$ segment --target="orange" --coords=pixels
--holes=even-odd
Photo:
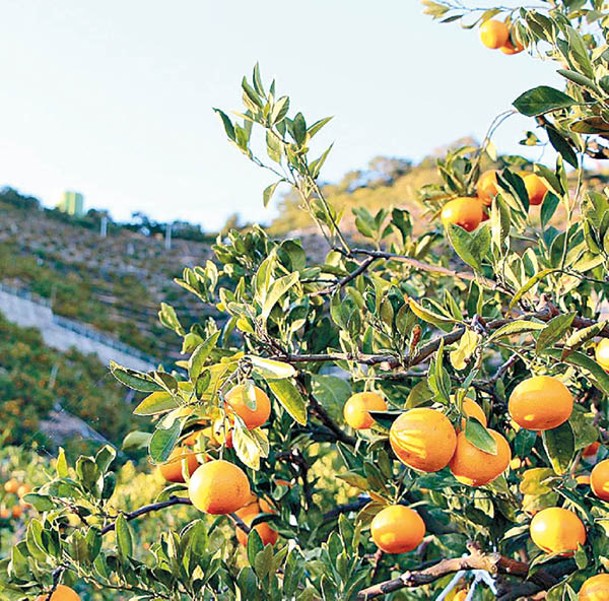
[[[23,514],[23,508],[19,505],[14,505],[11,510],[11,514],[14,519],[20,519]]]
[[[3,508],[0,508],[0,519],[6,520],[10,519],[11,515],[11,514],[10,510],[5,507],[1,507]]]
[[[534,543],[545,552],[569,556],[575,552],[579,545],[583,545],[586,540],[586,531],[583,523],[575,513],[567,509],[556,507],[540,510],[532,519],[530,525],[530,534]]]
[[[374,518],[371,523],[371,535],[374,542],[384,553],[395,554],[408,552],[418,547],[423,540],[426,528],[424,521],[416,511],[402,505],[393,505],[381,510]]]
[[[591,481],[591,477],[588,475],[580,475],[575,478],[575,479],[578,485],[590,485]]]
[[[609,601],[609,574],[600,574],[593,576],[585,581],[580,589],[578,597],[580,601]]]
[[[501,52],[507,55],[514,55],[519,53],[524,50],[524,46],[521,42],[517,41],[515,43],[509,38],[505,45],[504,45],[499,48]]]
[[[487,426],[487,419],[485,414],[483,410],[476,402],[469,398],[464,398],[462,405],[462,410],[465,415],[470,418],[474,418],[478,420],[483,426]],[[461,423],[461,427],[465,429],[465,419],[463,419]]]
[[[387,411],[387,405],[385,401],[379,394],[372,392],[363,392],[352,395],[346,402],[343,409],[344,420],[347,424],[356,430],[367,429],[371,427],[374,422],[374,420],[368,411]]]
[[[24,497],[27,494],[31,492],[31,487],[27,484],[22,484],[18,489],[16,495],[20,498]]]
[[[256,530],[260,536],[264,547],[268,544],[274,545],[277,541],[278,537],[278,533],[265,521],[254,526],[254,530]],[[268,513],[266,510],[261,508],[257,501],[255,502],[236,512],[236,513],[247,526],[250,526],[254,519],[263,512]],[[244,532],[239,526],[236,526],[236,536],[238,541],[242,546],[246,546],[249,535]]]
[[[596,441],[595,441],[583,449],[582,454],[583,458],[589,458],[594,457],[597,453],[600,447],[600,442]]]
[[[479,198],[486,206],[490,206],[493,199],[498,194],[497,177],[497,170],[487,170],[480,176],[476,185],[476,192]]]
[[[424,472],[436,472],[447,466],[455,451],[457,440],[456,432],[448,418],[439,411],[429,408],[414,408],[400,415],[393,423],[391,427],[389,437],[392,448],[396,455],[405,465]]]
[[[59,584],[51,596],[49,601],[80,601],[80,596],[71,588],[61,584]],[[36,601],[47,601],[49,598],[47,593],[43,593],[37,597]]]
[[[246,385],[237,385],[226,394],[225,399],[227,406],[231,410],[241,418],[245,424],[246,428],[250,430],[259,427],[267,421],[270,415],[271,410],[271,406],[269,398],[263,390],[254,386],[255,400],[255,408],[251,409],[248,405],[248,400],[246,396]]]
[[[202,512],[217,515],[232,513],[244,506],[250,498],[251,492],[248,479],[244,471],[236,465],[224,460],[214,460],[200,466],[191,477],[189,484],[189,496],[194,506]]]
[[[522,177],[528,194],[530,205],[536,206],[541,204],[548,190],[543,180],[537,175],[533,173],[528,173]]]
[[[482,200],[471,197],[461,197],[448,201],[444,206],[441,213],[441,219],[446,228],[450,224],[455,224],[470,232],[477,228],[483,218]]]
[[[547,430],[555,428],[567,421],[571,415],[573,407],[573,397],[565,385],[556,378],[544,375],[531,377],[523,381],[515,387],[509,399],[508,410],[511,418],[520,426],[526,429],[537,431]]]
[[[595,358],[597,362],[605,371],[609,371],[609,339],[604,338],[596,345],[595,354]]]
[[[20,486],[19,482],[13,478],[9,479],[4,485],[4,489],[6,493],[12,494],[16,494]]]
[[[494,480],[507,469],[511,459],[511,450],[506,439],[496,431],[488,430],[497,445],[497,454],[493,455],[480,450],[467,440],[465,432],[460,432],[457,437],[457,444],[455,453],[450,462],[450,470],[459,481],[470,486],[479,486],[484,485]]]
[[[592,491],[598,498],[605,501],[609,501],[609,459],[605,459],[594,466],[590,475],[590,483]]]
[[[507,24],[498,20],[492,19],[484,22],[480,27],[480,38],[484,46],[491,49],[498,49],[505,45],[509,40],[509,30]]]
[[[195,453],[183,447],[176,447],[171,453],[166,463],[163,464],[158,467],[159,471],[165,480],[170,482],[181,483],[185,482],[183,474],[183,466],[185,462],[188,474],[191,476],[198,467],[199,463]]]

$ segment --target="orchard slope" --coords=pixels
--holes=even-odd
[[[171,374],[160,368],[144,374],[112,364],[112,373],[122,383],[147,395],[134,412],[154,425],[153,433],[130,432],[124,448],[141,449],[166,483],[161,493],[137,506],[119,502],[122,486],[112,469],[116,452],[108,446],[70,465],[61,453],[50,480],[22,498],[35,509],[23,537],[2,563],[2,595],[8,599],[252,600],[489,599],[608,600],[609,453],[608,449],[609,327],[602,314],[608,303],[609,195],[583,186],[583,158],[608,159],[609,15],[601,1],[566,0],[533,8],[483,10],[460,3],[424,1],[425,11],[438,20],[478,29],[482,52],[499,50],[497,60],[549,60],[557,63],[565,89],[542,86],[514,93],[513,111],[532,119],[522,143],[546,147],[554,166],[508,157],[499,169],[491,139],[499,120],[481,145],[454,148],[438,161],[439,180],[419,190],[429,227],[415,235],[410,212],[398,208],[356,212],[356,227],[367,243],[356,246],[341,228],[341,215],[327,198],[318,178],[331,149],[314,151],[317,133],[331,120],[312,121],[292,109],[290,99],[262,79],[258,67],[242,83],[243,108],[232,116],[216,108],[230,143],[274,178],[262,195],[266,205],[280,188],[298,195],[302,208],[328,242],[324,261],[310,261],[298,240],[273,241],[262,228],[230,232],[214,246],[215,260],[185,271],[178,283],[221,315],[187,330],[171,307],[163,307],[163,323],[182,338],[183,358]],[[142,524],[154,524],[159,536],[145,549],[137,536]],[[186,509],[191,519],[178,526],[171,516]],[[551,220],[560,207],[564,217],[558,226]]]

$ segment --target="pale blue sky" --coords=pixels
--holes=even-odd
[[[520,92],[540,83],[557,83],[552,65],[533,60],[524,53],[513,58],[482,48],[476,32],[433,22],[415,0],[311,0],[307,2],[180,0],[1,0],[0,29],[0,185],[9,184],[54,205],[65,188],[85,193],[87,207],[109,208],[115,218],[123,219],[139,209],[158,219],[188,219],[208,229],[220,228],[230,213],[239,212],[245,220],[268,221],[273,212],[262,208],[261,192],[270,179],[228,143],[212,108],[240,109],[240,79],[259,60],[264,78],[276,77],[280,89],[311,119],[335,115],[320,143],[337,142],[322,175],[333,181],[350,169],[364,167],[371,157],[380,154],[418,158],[463,135],[482,137],[494,115],[506,109]],[[518,152],[517,139],[529,122],[518,117],[502,127],[496,139],[501,151]]]

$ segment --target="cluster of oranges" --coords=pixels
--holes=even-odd
[[[510,55],[518,54],[524,50],[524,45],[519,41],[514,39],[508,23],[494,19],[489,19],[480,25],[480,37],[482,42],[487,48],[494,49],[498,49],[505,54]]]
[[[13,497],[16,502],[10,507],[6,505],[6,497],[4,503],[0,507],[0,520],[18,519],[21,518],[25,509],[30,506],[22,498],[31,491],[31,487],[27,484],[21,482],[15,478],[10,478],[4,485],[4,490],[9,496],[8,498]]]
[[[240,384],[231,389],[225,396],[226,418],[221,418],[218,423],[197,430],[186,438],[181,445],[173,450],[167,462],[159,466],[159,472],[167,482],[184,483],[188,477],[188,491],[191,502],[200,511],[213,515],[236,514],[248,527],[261,513],[275,513],[273,507],[264,499],[259,499],[252,493],[247,475],[241,468],[226,460],[215,460],[208,454],[195,452],[192,448],[202,436],[209,439],[210,446],[223,444],[228,448],[232,447],[232,437],[230,428],[234,421],[234,416],[238,416],[243,422],[246,428],[250,430],[261,426],[270,418],[271,404],[268,395],[258,387],[254,387],[255,407],[248,406],[245,386]],[[265,521],[254,525],[264,544],[275,544],[279,535]],[[240,527],[236,527],[237,540],[244,546],[247,542],[247,536]],[[203,465],[198,461],[201,456],[204,460]]]
[[[486,219],[486,211],[499,191],[497,181],[497,170],[488,170],[481,175],[476,185],[476,197],[461,197],[450,200],[444,206],[441,213],[442,222],[446,225],[455,224],[470,232],[476,229],[480,223]],[[534,173],[524,171],[519,173],[525,185],[530,205],[537,206],[542,203],[548,189],[542,178]]]
[[[488,484],[500,476],[510,466],[511,450],[508,442],[499,432],[487,430],[496,445],[496,453],[485,452],[470,442],[465,435],[465,418],[475,419],[486,428],[487,418],[482,408],[473,400],[465,398],[462,404],[462,415],[455,426],[441,410],[427,407],[418,407],[402,413],[393,423],[389,432],[389,440],[396,457],[407,466],[421,472],[435,472],[448,467],[458,481],[472,487]],[[508,411],[515,429],[522,428],[538,432],[556,428],[567,421],[572,414],[574,399],[568,388],[558,378],[541,375],[528,378],[515,387],[509,398]],[[548,507],[535,514],[530,524],[530,539],[544,552],[568,556],[573,554],[586,540],[585,525],[573,511],[560,507]],[[425,524],[417,512],[400,504],[387,506],[376,515],[371,524],[371,536],[378,547],[388,553],[403,553],[414,549],[424,540]],[[388,403],[376,392],[354,394],[344,405],[344,416],[347,423],[356,430],[368,429],[375,423],[370,411],[385,411]],[[597,464],[590,475],[591,490],[599,498],[609,502],[609,459]],[[591,580],[586,590],[599,586],[600,580]],[[596,453],[600,445],[596,442],[587,452]],[[599,575],[605,586],[609,575]]]

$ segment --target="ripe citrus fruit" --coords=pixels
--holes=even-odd
[[[423,520],[417,512],[407,507],[400,505],[393,505],[381,510],[373,519],[371,525],[371,535],[374,542],[384,553],[395,554],[408,552],[418,547],[424,538],[426,526]]]
[[[484,21],[480,27],[480,38],[484,46],[491,49],[498,49],[505,45],[509,39],[509,30],[507,25],[503,22],[495,19]]]
[[[74,590],[67,586],[59,584],[53,593],[50,597],[50,601],[80,601],[80,597]],[[47,593],[43,593],[37,597],[37,601],[47,601],[49,598]]]
[[[15,479],[11,477],[4,485],[4,491],[10,494],[16,494],[20,486],[19,482]]]
[[[189,484],[189,497],[194,506],[202,512],[217,515],[232,513],[244,506],[249,500],[251,492],[247,476],[239,467],[225,460],[214,460],[200,466],[191,477]]]
[[[591,478],[590,475],[580,475],[575,478],[577,485],[583,485],[581,486],[587,485],[589,486],[591,482]]]
[[[385,401],[379,394],[372,392],[363,392],[352,395],[346,402],[343,409],[344,420],[347,424],[356,430],[367,429],[371,427],[374,422],[374,420],[368,411],[383,411],[387,410],[387,405]]]
[[[586,531],[583,523],[575,513],[567,509],[556,507],[540,510],[532,519],[530,525],[530,534],[534,543],[545,552],[567,556],[573,554],[580,544],[584,544],[586,540]]]
[[[254,530],[256,530],[260,537],[264,546],[268,544],[274,545],[277,541],[278,537],[278,533],[265,521],[254,526]],[[247,526],[250,526],[254,519],[263,512],[268,513],[267,509],[262,509],[259,504],[255,502],[236,512],[236,513]],[[247,546],[248,536],[237,524],[236,529],[236,535],[238,542],[243,546]]]
[[[462,405],[462,410],[465,415],[470,418],[474,418],[478,420],[482,425],[487,426],[487,418],[483,410],[476,402],[469,398],[464,398]],[[461,427],[465,429],[465,418],[462,421]]]
[[[528,194],[530,204],[535,206],[541,204],[548,190],[543,180],[537,175],[533,173],[527,173],[522,177]]]
[[[24,497],[26,494],[30,493],[32,489],[31,488],[28,484],[22,484],[17,490],[16,494],[20,499]]]
[[[447,228],[449,224],[455,224],[470,232],[477,228],[483,218],[483,204],[480,199],[471,197],[461,197],[448,201],[444,206],[441,213],[441,220]]]
[[[487,170],[480,176],[476,185],[476,192],[480,200],[488,207],[498,192],[497,181],[497,170]]]
[[[514,55],[519,53],[524,50],[524,45],[518,41],[514,42],[509,38],[505,45],[501,46],[500,49],[501,52],[507,55]]]
[[[609,459],[605,459],[594,466],[590,475],[590,484],[593,492],[600,500],[609,501]]]
[[[263,390],[255,386],[253,387],[255,396],[255,408],[248,407],[247,389],[245,385],[237,385],[226,394],[225,399],[228,408],[240,417],[245,424],[246,428],[250,430],[258,427],[262,425],[268,420],[271,410],[271,406],[269,398]]]
[[[186,464],[186,468],[189,475],[192,475],[199,465],[196,455],[191,450],[181,447],[176,447],[171,453],[166,463],[160,465],[158,469],[166,481],[178,483],[185,482],[183,474],[183,465]]]
[[[457,439],[456,432],[447,417],[440,412],[430,408],[414,408],[400,415],[392,424],[389,436],[391,445],[396,455],[405,465],[424,472],[436,472],[447,466],[455,451]]]
[[[509,399],[508,410],[511,418],[520,426],[526,429],[537,431],[547,430],[555,428],[567,421],[571,415],[573,407],[573,398],[570,392],[564,384],[554,377],[542,375],[529,378],[523,381],[515,387]]]
[[[494,480],[507,469],[511,459],[511,449],[505,438],[497,432],[489,429],[489,432],[497,444],[497,454],[493,455],[480,450],[467,440],[465,432],[460,432],[457,437],[457,444],[455,453],[450,462],[450,470],[459,481],[470,486],[482,486]]]
[[[609,601],[609,574],[600,574],[593,576],[585,581],[580,589],[578,597],[579,601]]]
[[[604,338],[596,345],[595,354],[595,358],[597,362],[605,371],[609,371],[609,339]]]
[[[18,505],[14,505],[11,510],[11,514],[14,519],[18,519],[22,517],[23,513],[23,509],[22,506]]]

